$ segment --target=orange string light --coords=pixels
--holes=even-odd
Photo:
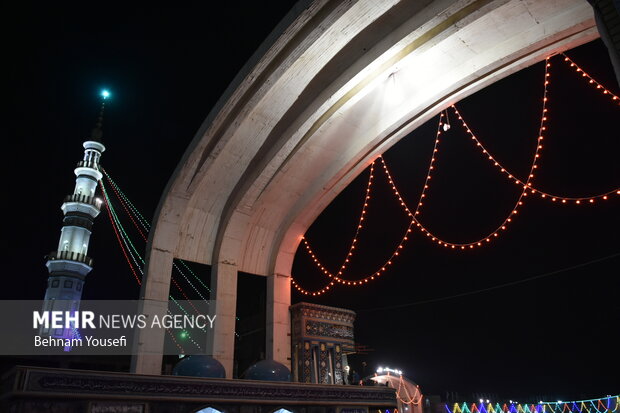
[[[356,231],[345,258],[338,271],[338,275],[341,275],[352,258],[355,247],[360,231],[363,227],[363,223],[370,198],[372,184],[374,176],[374,167],[375,161],[373,161],[370,166],[370,170],[369,177],[366,189],[366,193],[356,229]],[[330,278],[334,278],[333,274],[322,264],[312,250],[310,245],[305,237],[302,237],[302,241],[308,254],[320,271]],[[307,295],[319,295],[328,291],[330,287],[334,285],[334,281],[330,281],[321,288],[313,291],[306,290],[297,284],[294,279],[290,278],[294,287],[301,293]]]
[[[563,204],[572,203],[593,205],[597,199],[608,200],[610,196],[615,194],[620,195],[620,188],[616,188],[601,194],[576,197],[570,197],[557,195],[546,192],[530,185],[530,194],[538,194],[541,198],[546,199],[552,202],[558,202]],[[482,155],[486,158],[506,176],[510,180],[519,185],[524,186],[523,180],[518,178],[504,167],[485,147],[471,130],[467,126],[464,120],[463,125],[471,137],[471,139],[481,151]],[[598,89],[607,90],[596,81],[586,74],[590,81],[589,83],[595,84]],[[576,65],[565,55],[564,61],[571,63],[571,67]],[[545,108],[544,116],[546,117],[547,110]],[[584,72],[579,67],[578,71]],[[607,92],[612,96],[611,92]],[[453,107],[457,113],[459,112]]]
[[[564,57],[564,61],[574,68],[577,73],[581,74],[581,77],[594,87],[599,90],[602,94],[607,95],[613,101],[618,104],[620,104],[620,97],[619,97],[613,93],[603,85],[597,81],[580,67],[564,53],[559,53]]]
[[[521,192],[514,206],[509,214],[497,228],[476,241],[463,243],[450,242],[440,238],[426,228],[420,221],[419,217],[434,168],[443,124],[444,112],[441,112],[433,151],[424,183],[419,199],[414,210],[409,207],[403,198],[394,181],[383,157],[379,156],[383,166],[384,173],[401,207],[411,220],[401,240],[386,262],[377,270],[371,274],[356,280],[348,280],[341,277],[352,258],[360,231],[363,227],[363,223],[370,198],[371,187],[374,175],[374,162],[372,163],[364,203],[355,233],[346,256],[336,275],[330,272],[319,260],[305,237],[301,237],[306,250],[321,273],[330,279],[324,287],[313,291],[304,289],[291,277],[292,284],[301,294],[314,296],[323,294],[336,284],[358,286],[380,277],[400,254],[415,225],[423,234],[432,241],[447,248],[465,250],[484,245],[498,237],[501,232],[506,230],[529,194],[537,194],[554,202],[566,203],[570,202],[592,204],[598,199],[607,200],[613,193],[620,195],[620,188],[598,195],[585,197],[569,197],[553,195],[535,188],[532,184],[534,173],[537,168],[548,119],[548,87],[550,83],[550,57],[545,59],[545,71],[541,117],[536,148],[527,179],[520,179],[506,169],[482,144],[454,105],[451,106],[466,132],[481,151],[483,155],[509,179],[521,187]],[[565,62],[567,62],[591,84],[602,93],[609,96],[611,100],[620,103],[620,99],[573,62],[572,60],[562,53]],[[448,130],[450,125],[446,122],[444,131]]]
[[[302,294],[316,296],[321,295],[329,291],[330,287],[336,284],[351,286],[360,286],[378,278],[393,264],[394,259],[401,254],[405,244],[408,240],[413,226],[415,222],[414,218],[423,204],[422,199],[426,196],[425,193],[429,186],[429,182],[436,158],[436,154],[438,151],[439,137],[443,123],[444,112],[442,112],[439,119],[434,147],[426,177],[417,206],[412,213],[407,206],[390,175],[382,155],[378,156],[382,163],[388,181],[401,205],[411,220],[400,241],[387,260],[375,271],[371,274],[355,280],[349,280],[340,277],[343,273],[355,247],[357,240],[357,236],[362,226],[361,222],[365,216],[365,209],[370,198],[371,179],[374,176],[371,170],[365,201],[355,237],[351,244],[351,247],[337,275],[332,274],[319,260],[305,237],[302,238],[307,252],[324,275],[326,275],[332,280],[322,288],[317,290],[307,290],[302,287],[291,276],[291,282],[294,288]],[[374,168],[374,161],[371,167]]]
[[[536,149],[527,179],[521,183],[522,190],[515,204],[508,215],[499,226],[485,236],[474,241],[461,243],[446,241],[427,229],[420,221],[418,216],[415,217],[416,225],[420,231],[432,241],[442,246],[447,248],[464,250],[478,247],[490,242],[499,236],[501,232],[506,230],[508,225],[510,224],[518,213],[519,208],[524,205],[524,199],[531,187],[531,182],[534,177],[534,171],[537,167],[537,163],[539,159],[542,148],[542,142],[546,128],[545,124],[547,117],[548,88],[550,75],[549,71],[550,63],[548,57],[545,64],[545,76],[541,117]],[[459,112],[453,104],[452,109],[454,110],[457,117],[461,122],[463,127],[473,138],[474,140],[475,136]],[[502,172],[511,176],[504,168]],[[493,159],[491,155],[488,156]]]

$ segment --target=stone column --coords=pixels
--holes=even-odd
[[[237,269],[236,265],[219,262],[212,267],[211,282],[211,300],[215,300],[215,313],[216,317],[214,323],[213,328],[207,338],[207,354],[211,355],[223,364],[226,372],[226,378],[232,378],[234,358],[236,315],[237,281]]]
[[[142,281],[141,298],[139,313],[147,315],[149,319],[156,314],[160,318],[167,313],[173,257],[171,252],[157,249],[153,249],[148,257],[146,274]],[[164,329],[146,329],[135,329],[134,346],[134,353],[132,357],[130,369],[131,373],[161,375],[165,333]]]
[[[266,335],[266,346],[267,358],[281,363],[291,369],[291,330],[290,311],[289,309],[291,300],[290,281],[290,275],[276,274],[268,276],[267,283]]]

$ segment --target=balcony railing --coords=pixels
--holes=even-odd
[[[91,161],[86,161],[82,160],[77,163],[77,167],[84,167],[91,168],[97,170],[101,169],[100,168],[99,164],[97,162]]]
[[[45,257],[49,260],[68,260],[80,262],[92,267],[93,259],[89,257],[84,254],[71,251],[54,251]]]
[[[91,205],[100,210],[102,202],[102,200],[98,198],[92,196],[88,196],[81,194],[73,194],[65,197],[64,202],[76,202],[83,203]]]

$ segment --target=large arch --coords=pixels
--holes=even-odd
[[[268,277],[267,345],[268,357],[290,366],[290,324],[288,310],[290,302],[290,275],[294,254],[306,229],[335,196],[377,156],[441,110],[493,82],[556,53],[598,38],[592,10],[586,0],[381,0],[303,0],[298,2],[237,76],[199,130],[180,161],[161,198],[147,251],[146,279],[141,292],[144,313],[162,313],[167,303],[173,257],[211,264],[218,320],[207,349],[223,363],[230,378],[233,359],[237,270]],[[163,336],[139,331],[137,354],[132,361],[133,372],[160,374]]]

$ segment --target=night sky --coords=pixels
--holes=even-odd
[[[113,92],[105,114],[103,166],[146,217],[152,217],[167,180],[205,117],[238,71],[290,8],[288,4],[263,1],[238,4],[157,8],[115,8],[102,4],[99,10],[21,3],[3,12],[10,39],[5,60],[9,112],[2,124],[5,221],[2,232],[4,273],[0,299],[43,299],[47,274],[43,256],[56,248],[62,220],[60,205],[74,187],[73,167],[83,154],[82,144],[93,126],[99,107],[98,91],[105,86]],[[619,393],[620,302],[618,298],[620,198],[593,205],[559,205],[529,196],[511,227],[490,245],[463,252],[441,248],[416,231],[390,271],[381,279],[363,287],[340,287],[314,302],[357,310],[356,341],[374,351],[351,357],[355,369],[367,362],[366,375],[382,364],[401,369],[427,393],[457,392],[467,399],[471,393],[497,394],[508,398],[549,396],[565,399],[596,397]],[[552,59],[548,130],[534,183],[539,189],[567,196],[597,194],[620,186],[618,107],[584,82],[557,56]],[[487,234],[506,218],[520,191],[485,160],[450,112],[453,127],[444,135],[420,221],[446,240],[463,243]],[[526,176],[537,139],[544,65],[540,62],[456,104],[468,124],[493,155],[517,176]],[[378,168],[366,221],[347,279],[357,279],[382,265],[397,244],[408,222]],[[325,266],[338,268],[354,233],[368,177],[367,169],[317,219],[306,235]],[[118,247],[106,215],[97,218],[89,251],[96,264],[86,283],[83,299],[137,299],[138,289]],[[421,189],[435,135],[437,116],[383,155],[405,200],[413,206]],[[617,95],[619,88],[601,39],[566,53]],[[307,289],[321,285],[322,277],[301,247],[292,274]],[[303,299],[295,292],[293,303]]]

